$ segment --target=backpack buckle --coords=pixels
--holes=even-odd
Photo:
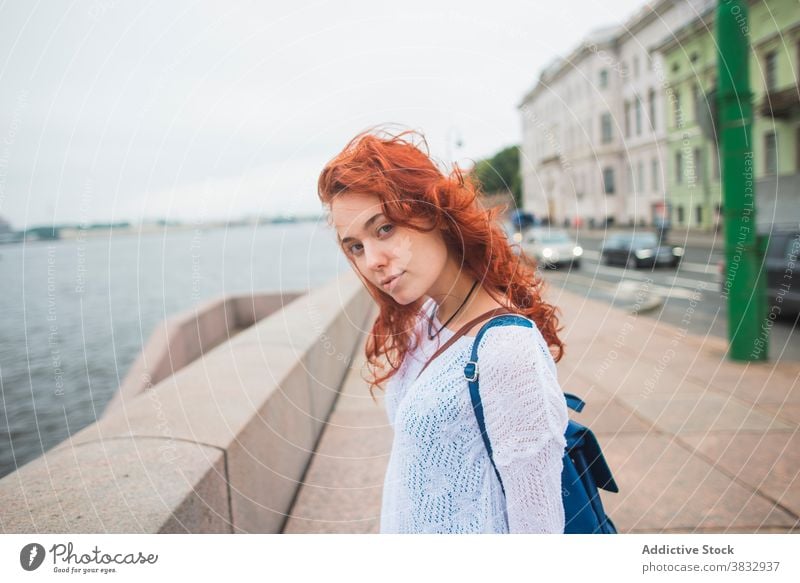
[[[466,379],[470,382],[474,382],[478,380],[478,363],[474,361],[469,361],[465,367],[464,372]]]

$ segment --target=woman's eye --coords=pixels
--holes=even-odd
[[[357,255],[361,253],[363,249],[363,245],[360,243],[354,243],[347,246],[347,251],[353,255]],[[394,225],[388,223],[382,226],[377,229],[379,235],[386,235],[393,231]]]

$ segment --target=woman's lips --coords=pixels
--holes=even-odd
[[[402,272],[396,276],[389,281],[383,284],[384,291],[385,290],[391,292],[397,284],[398,281],[402,276],[405,272]]]

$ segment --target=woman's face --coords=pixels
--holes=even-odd
[[[402,305],[406,305],[428,294],[429,290],[436,285],[447,265],[448,251],[441,233],[437,230],[425,233],[391,223],[382,212],[381,201],[376,195],[348,192],[334,198],[331,208],[333,223],[344,252],[352,261],[362,276]]]

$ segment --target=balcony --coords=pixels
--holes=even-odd
[[[772,90],[765,95],[759,106],[759,113],[765,117],[772,117],[778,119],[789,119],[800,114],[800,87],[795,85],[781,90]]]

